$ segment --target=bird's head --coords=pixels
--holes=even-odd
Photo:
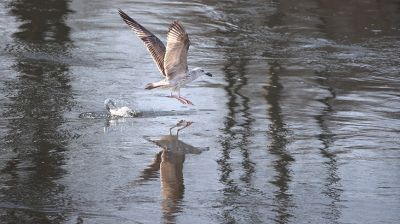
[[[212,74],[208,72],[206,72],[201,68],[198,67],[191,70],[192,75],[193,74],[197,76],[195,77],[201,77],[199,76],[206,75],[212,77]]]
[[[105,106],[107,111],[110,112],[110,109],[115,109],[116,107],[115,103],[110,99],[106,99],[104,103]]]

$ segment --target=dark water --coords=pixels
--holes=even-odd
[[[400,0],[330,1],[326,0],[284,1],[128,1],[6,0],[0,2],[0,145],[0,223],[399,223],[400,217]],[[189,67],[201,66],[214,74],[213,78],[202,78],[180,92],[196,105],[186,106],[164,96],[169,92],[143,90],[143,86],[161,77],[144,47],[117,15],[117,8],[123,9],[165,41],[168,24],[175,20],[181,20],[191,37]],[[80,113],[104,110],[103,101],[108,98],[116,99],[128,106],[146,111],[173,111],[165,116],[144,116],[139,118],[91,119],[79,118]],[[181,120],[195,122],[177,133],[182,124],[170,131]]]

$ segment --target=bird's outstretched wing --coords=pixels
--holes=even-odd
[[[168,32],[167,39],[167,46],[165,55],[164,60],[164,69],[166,77],[170,80],[174,78],[178,75],[185,75],[188,69],[187,64],[187,57],[190,41],[188,35],[181,24],[177,20],[171,24]]]
[[[125,22],[136,34],[144,43],[150,53],[158,68],[160,72],[163,76],[167,76],[166,75],[164,68],[164,60],[166,49],[163,43],[153,34],[133,19],[120,9],[118,11],[119,14]]]

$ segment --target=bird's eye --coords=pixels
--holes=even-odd
[[[204,70],[201,70],[201,72],[204,72]]]

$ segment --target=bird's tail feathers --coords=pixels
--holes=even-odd
[[[160,85],[153,83],[148,83],[145,87],[145,89],[149,90],[160,87],[162,85]]]

